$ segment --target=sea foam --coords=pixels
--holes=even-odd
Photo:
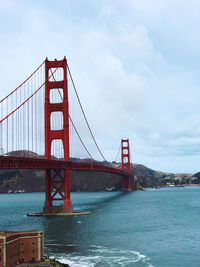
[[[66,255],[67,254],[63,255],[63,254],[56,258],[59,261],[70,265],[70,267],[96,267],[98,266],[115,267],[119,266],[123,267],[134,266],[134,262],[136,266],[136,264],[140,263],[140,266],[152,267],[156,267],[150,263],[150,258],[140,252],[134,251],[125,250],[114,248],[111,249],[106,247],[100,246],[94,246],[94,245],[89,247],[89,248],[86,252],[87,255],[78,255],[78,253],[74,253]]]

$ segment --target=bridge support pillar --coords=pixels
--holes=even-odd
[[[122,180],[122,191],[132,191],[131,183],[131,179],[130,175],[127,177],[123,177]]]
[[[70,198],[70,184],[69,182],[70,178],[69,173],[70,175],[70,170],[68,166],[65,170],[54,169],[52,170],[46,170],[46,192],[45,205],[43,211],[44,214],[58,214],[69,213],[73,213],[73,211]],[[53,201],[62,201],[64,205],[60,204],[62,205],[53,206]]]
[[[131,182],[131,174],[130,157],[130,152],[129,143],[129,139],[122,139],[121,142],[121,154],[122,166],[122,170],[128,173],[128,176],[122,178],[122,191],[132,191]]]
[[[64,207],[72,207],[70,196],[70,168],[66,168],[65,171],[65,183],[64,190],[65,194],[64,199]]]

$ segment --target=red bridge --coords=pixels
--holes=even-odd
[[[73,212],[70,196],[70,170],[87,170],[105,172],[116,173],[122,176],[122,191],[131,191],[131,177],[130,160],[129,139],[121,140],[121,164],[112,164],[107,162],[94,137],[79,98],[66,58],[62,60],[49,61],[48,58],[18,87],[0,101],[0,169],[45,169],[45,186],[46,190],[45,195],[44,214],[50,214],[56,211],[57,212],[69,213]],[[63,200],[63,205],[58,210],[58,206],[53,206],[53,202]]]

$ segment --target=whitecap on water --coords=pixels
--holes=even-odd
[[[63,263],[69,264],[70,267],[96,267],[100,266],[113,267],[122,266],[126,267],[131,266],[138,266],[138,262],[140,267],[141,266],[150,267],[155,267],[150,262],[150,258],[143,254],[139,252],[135,251],[123,250],[112,248],[112,249],[101,246],[90,246],[90,248],[86,251],[84,252],[88,255],[81,255],[78,253],[74,253],[66,255],[60,255],[56,259]]]

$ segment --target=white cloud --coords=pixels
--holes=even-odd
[[[86,0],[83,7],[80,1],[66,5],[65,1],[61,1],[62,7],[55,7],[53,1],[48,1],[48,7],[44,9],[44,3],[36,2],[29,3],[25,1],[19,2],[14,0],[5,2],[0,12],[3,16],[4,29],[0,30],[0,48],[1,97],[20,83],[47,56],[52,59],[67,56],[81,99],[95,135],[108,159],[113,161],[121,138],[129,137],[133,148],[132,153],[136,161],[157,169],[172,171],[195,171],[199,168],[197,164],[200,153],[198,149],[200,132],[199,101],[200,97],[197,53],[199,52],[199,31],[200,19],[197,11],[200,5],[198,1],[128,1],[96,1],[92,3]],[[80,8],[84,8],[88,12],[82,12]]]

